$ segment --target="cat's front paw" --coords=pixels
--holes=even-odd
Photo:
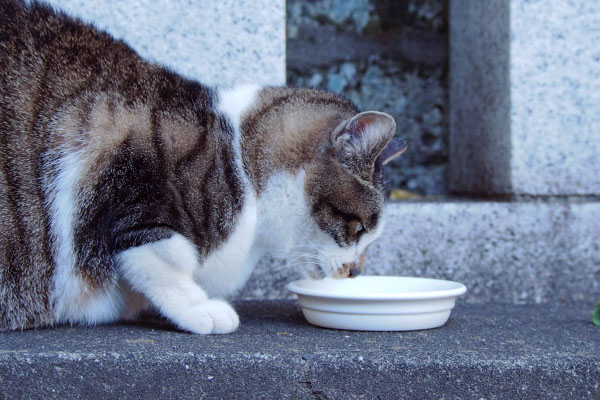
[[[236,330],[239,325],[239,317],[233,308],[226,301],[212,299],[208,299],[191,307],[188,319],[181,324],[182,328],[193,333],[202,334],[223,334],[230,333]]]

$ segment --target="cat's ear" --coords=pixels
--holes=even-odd
[[[384,150],[394,135],[396,126],[394,119],[389,115],[385,113],[374,111],[369,111],[360,113],[342,124],[333,132],[333,144],[335,155],[339,162],[351,170],[355,172],[362,168],[368,167],[372,167],[377,159]]]
[[[378,158],[381,162],[384,165],[403,154],[407,149],[407,142],[405,139],[397,137],[393,137],[387,144],[383,150],[380,154]]]

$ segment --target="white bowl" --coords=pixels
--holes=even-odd
[[[288,283],[288,289],[297,295],[305,318],[312,324],[323,327],[350,330],[379,331],[402,331],[427,329],[439,327],[446,323],[455,304],[456,298],[466,292],[466,287],[461,283],[443,280],[411,277],[377,276],[360,276],[353,279],[332,279],[328,278],[320,280],[304,279]]]

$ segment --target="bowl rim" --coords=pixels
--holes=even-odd
[[[313,279],[301,279],[288,283],[287,288],[290,291],[298,295],[331,299],[364,300],[414,300],[437,299],[453,297],[457,297],[466,293],[467,289],[465,285],[459,282],[450,280],[422,277],[400,276],[368,275],[370,276],[361,276],[353,279],[388,279],[392,278],[405,280],[406,279],[412,280],[433,281],[449,283],[456,286],[452,288],[443,290],[435,290],[414,292],[376,293],[365,293],[361,294],[351,293],[336,293],[326,292],[319,290],[299,287],[299,284],[309,281],[316,281]]]

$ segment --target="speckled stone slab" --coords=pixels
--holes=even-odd
[[[366,274],[421,276],[461,281],[469,288],[463,300],[478,303],[492,301],[510,303],[543,303],[563,301],[600,301],[600,202],[564,201],[544,202],[491,202],[487,201],[399,202],[387,204],[387,222],[383,235],[369,248]],[[258,267],[239,295],[244,298],[278,298],[290,296],[285,287],[287,282],[299,276],[298,267],[286,261],[268,258]]]
[[[485,194],[566,195],[596,195],[600,194],[600,72],[600,32],[597,28],[600,10],[596,3],[585,0],[553,1],[507,0],[480,1],[454,0],[450,4],[450,137],[450,186],[452,191]]]
[[[600,328],[591,323],[592,305],[587,303],[514,306],[503,304],[472,305],[459,301],[446,325],[438,329],[409,332],[362,332],[321,329],[307,324],[295,302],[286,301],[236,303],[242,323],[238,331],[230,335],[199,336],[176,331],[167,323],[159,321],[133,325],[61,328],[0,334],[0,399],[122,399],[127,398],[154,399],[508,399],[598,399],[600,392]]]
[[[258,83],[276,85],[285,84],[285,2],[281,0],[220,0],[198,1],[174,0],[142,0],[138,1],[120,0],[89,1],[83,0],[48,0],[50,4],[71,14],[78,16],[128,43],[144,58],[164,64],[184,75],[211,85],[233,85],[239,83]]]

